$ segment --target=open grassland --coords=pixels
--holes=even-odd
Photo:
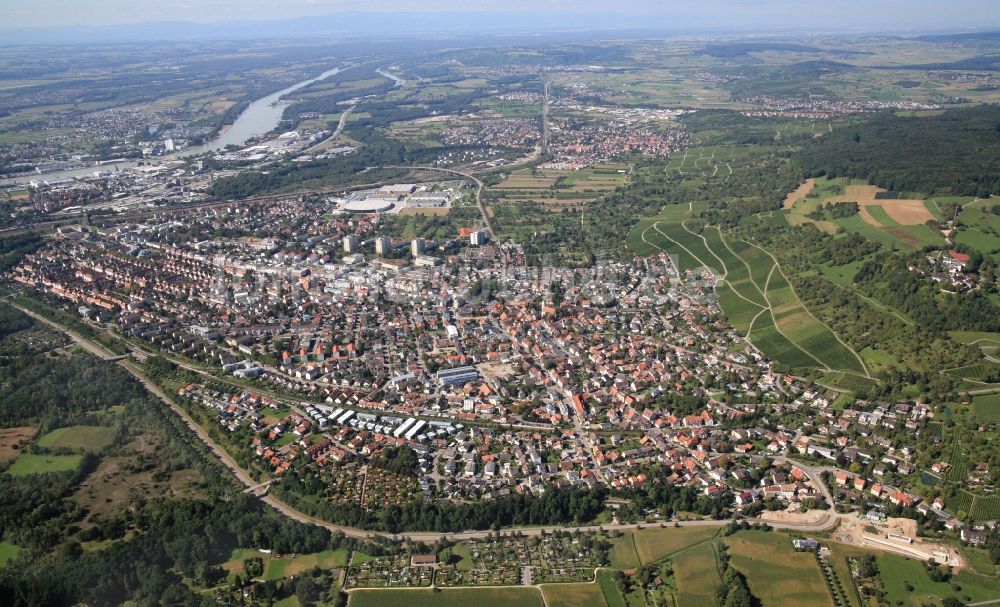
[[[471,605],[502,605],[506,607],[543,607],[542,595],[536,588],[505,588],[445,588],[438,591],[427,589],[397,589],[389,590],[373,589],[355,590],[350,593],[350,607],[467,607]]]
[[[625,183],[631,169],[630,165],[618,164],[598,165],[578,170],[562,169],[522,169],[511,173],[499,183],[488,188],[485,194],[486,200],[493,204],[512,203],[530,201],[537,202],[554,211],[558,211],[570,207],[578,207],[592,200],[601,194],[612,191]]]
[[[948,582],[934,582],[930,580],[923,563],[893,554],[881,553],[878,559],[878,566],[888,602],[892,605],[901,605],[909,607],[917,607],[927,604],[938,604],[939,600],[945,597],[956,597],[964,604],[1000,598],[1000,580],[994,577],[983,576],[964,570],[956,575]]]
[[[630,597],[623,597],[619,591],[612,576],[612,571],[605,569],[598,571],[596,580],[603,592],[605,601],[608,607],[631,607]],[[645,604],[640,595],[639,598],[639,605],[644,606]],[[629,593],[633,595],[639,593]]]
[[[639,558],[637,551],[633,532],[626,532],[620,537],[613,540],[611,549],[609,553],[610,566],[617,569],[634,569],[640,567],[642,563]]]
[[[17,557],[21,550],[20,546],[7,542],[0,542],[0,568],[3,568],[8,562]]]
[[[683,557],[675,560],[674,567],[678,590],[675,599],[678,607],[705,607],[715,604],[715,590],[721,583],[715,549],[712,543],[705,543],[689,550],[684,553]]]
[[[601,585],[596,582],[592,583],[558,584],[545,584],[540,587],[545,600],[545,604],[549,607],[610,607],[607,602]]]
[[[297,576],[315,567],[323,569],[332,569],[346,566],[348,554],[346,550],[330,550],[324,552],[269,559],[265,563],[264,579],[271,580]]]
[[[79,451],[98,452],[111,444],[114,438],[114,432],[111,428],[98,426],[71,426],[53,430],[38,440],[38,445],[50,449],[64,448]]]
[[[36,428],[29,426],[17,427],[0,429],[0,463],[4,463],[16,459],[20,453],[20,449],[26,441],[35,434]]]
[[[6,471],[12,476],[24,476],[35,474],[53,472],[63,472],[75,470],[79,467],[82,459],[80,455],[67,455],[63,456],[49,455],[42,455],[22,453]]]
[[[788,535],[779,533],[752,531],[740,533],[727,539],[732,566],[746,575],[752,592],[759,599],[764,607],[789,605],[834,606],[833,600],[828,590],[822,573],[812,553],[795,551]]]
[[[989,422],[1000,423],[1000,394],[991,394],[989,395],[977,396],[973,398],[971,404],[973,413],[979,422]]]
[[[330,550],[317,553],[305,554],[300,554],[293,556],[279,556],[264,553],[254,549],[237,549],[232,552],[230,560],[222,565],[223,569],[232,576],[236,574],[242,574],[244,566],[244,560],[254,558],[261,558],[264,564],[264,571],[263,580],[276,580],[284,578],[297,576],[315,567],[323,569],[332,569],[346,567],[349,554],[347,550]]]
[[[652,563],[667,557],[672,554],[707,541],[718,535],[718,529],[711,527],[669,527],[665,528],[650,528],[632,531],[625,534],[632,537],[631,542],[635,548],[635,552],[641,565]]]
[[[972,201],[966,201],[957,217],[961,223],[954,236],[956,242],[975,248],[987,256],[992,257],[994,261],[1000,260],[1000,215],[994,213],[990,210],[999,204],[992,199],[988,200],[979,199]]]

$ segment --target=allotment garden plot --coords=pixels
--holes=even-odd
[[[531,583],[576,582],[590,581],[594,579],[594,569],[604,564],[593,549],[593,539],[589,536],[576,537],[566,534],[559,534],[550,536],[529,538],[514,536],[477,540],[468,540],[453,547],[444,554],[436,578],[436,584],[441,586],[484,585],[515,585],[525,582],[525,576],[530,575]]]

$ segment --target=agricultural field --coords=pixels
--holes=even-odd
[[[753,594],[761,600],[761,604],[765,607],[793,604],[833,607],[834,603],[814,554],[807,552],[796,552],[792,546],[790,536],[782,533],[751,531],[736,534],[726,540],[731,558],[731,565],[746,575]]]
[[[593,581],[593,583],[571,584],[545,584],[540,587],[547,607],[610,607],[607,602],[601,585]]]
[[[114,432],[111,428],[98,426],[71,426],[54,430],[43,436],[37,442],[38,446],[50,449],[70,449],[76,451],[98,452],[111,444],[114,439]]]
[[[857,180],[819,178],[809,180],[786,197],[782,212],[791,225],[812,224],[822,231],[832,234],[842,228],[888,246],[899,245],[916,250],[928,245],[943,246],[946,242],[940,232],[925,225],[927,221],[941,221],[942,215],[938,202],[919,198],[884,198],[891,195],[884,190]],[[834,216],[829,208],[838,203],[857,203],[858,213],[845,217]],[[907,196],[919,196],[911,193]]]
[[[600,586],[603,592],[605,601],[608,607],[645,607],[645,602],[641,592],[634,590],[623,597],[619,591],[612,577],[612,571],[607,569],[603,569],[597,572],[597,582]]]
[[[7,474],[14,476],[25,476],[36,474],[54,472],[64,472],[76,470],[81,465],[82,457],[78,455],[44,455],[21,453],[7,470]]]
[[[512,172],[497,184],[489,187],[484,193],[484,199],[491,204],[500,204],[526,202],[537,202],[549,210],[554,211],[580,207],[603,193],[612,191],[625,183],[631,168],[628,164],[599,164],[591,167],[577,170],[557,169],[523,169]]]
[[[718,534],[718,528],[693,526],[685,527],[649,528],[628,532],[621,538],[615,541],[616,547],[619,541],[623,541],[626,547],[630,544],[634,545],[636,557],[640,565],[644,565],[658,561],[672,554],[715,538]]]
[[[712,543],[705,543],[684,552],[683,557],[675,560],[674,566],[677,583],[677,593],[675,597],[676,607],[704,607],[715,604],[715,589],[722,583],[719,571],[715,548]]]
[[[470,605],[503,605],[507,607],[543,607],[542,595],[536,588],[524,588],[464,588],[432,590],[354,590],[350,592],[350,606],[355,607],[466,607]]]

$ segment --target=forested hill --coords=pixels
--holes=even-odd
[[[888,190],[984,196],[1000,192],[1000,106],[988,105],[973,108],[949,110],[939,115],[926,117],[901,117],[891,113],[880,113],[862,123],[834,131],[803,147],[796,158],[808,176],[848,177],[866,179]]]

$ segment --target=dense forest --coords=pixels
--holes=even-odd
[[[868,180],[888,190],[939,193],[985,197],[1000,190],[1000,106],[985,105],[972,108],[950,110],[939,115],[922,117],[903,117],[890,113],[877,113],[866,121],[834,131],[802,147],[795,157],[807,176],[851,177]]]
[[[904,312],[919,325],[931,331],[966,330],[979,331],[1000,331],[1000,310],[980,289],[961,293],[944,293],[929,279],[921,276],[910,269],[929,265],[920,254],[904,255],[899,253],[879,255],[862,265],[854,278],[854,282],[868,295]]]
[[[591,521],[602,511],[606,490],[550,487],[542,496],[515,494],[465,505],[442,501],[421,500],[382,508],[376,511],[313,499],[322,489],[323,480],[303,466],[288,473],[278,484],[272,486],[271,493],[305,512],[335,523],[393,533],[408,531],[431,531],[452,532],[471,529],[483,530],[511,526],[566,524],[583,524]]]

